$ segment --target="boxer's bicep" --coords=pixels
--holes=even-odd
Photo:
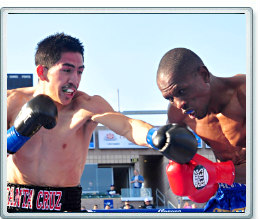
[[[117,134],[125,137],[130,141],[136,144],[141,145],[147,145],[146,138],[148,132],[151,127],[153,126],[141,120],[132,119],[118,112],[105,112],[107,113],[100,114],[96,114],[91,117],[91,120],[98,123],[102,124]]]
[[[147,146],[148,146],[147,141],[147,137],[148,131],[153,127],[152,125],[141,120],[134,119],[130,119],[129,121],[130,127],[129,126],[128,131],[125,135],[126,138],[132,142],[138,145]]]
[[[147,145],[146,138],[148,132],[150,128],[154,127],[153,126],[143,121],[130,118],[118,112],[115,112],[109,104],[103,99],[99,99],[99,108],[102,108],[102,110],[99,110],[91,116],[91,120],[97,123],[99,123],[105,126],[116,133],[117,134],[125,137],[130,141],[136,144],[141,145]]]
[[[99,123],[105,126],[118,134],[123,135],[121,134],[126,132],[126,131],[129,118],[120,113],[114,111],[112,107],[105,99],[100,96],[97,95],[93,97],[94,99],[95,110],[92,114],[90,118],[93,122]]]
[[[135,119],[130,118],[118,112],[115,112],[113,109],[106,100],[99,96],[95,96],[98,109],[93,114],[90,119],[95,122],[98,123],[102,124],[119,135],[126,137],[128,140],[138,145],[148,146],[147,144],[146,137],[148,132],[153,126],[143,121]]]

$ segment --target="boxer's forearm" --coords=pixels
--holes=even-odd
[[[242,163],[244,164],[236,165],[235,166],[235,181],[233,182],[244,184],[246,184],[246,163]]]
[[[116,112],[106,112],[108,113],[101,114],[97,114],[92,116],[91,119],[96,122],[100,123],[107,127],[116,133],[127,138],[130,141],[138,145],[147,146],[148,146],[146,139],[148,131],[153,127],[153,126],[140,120],[132,119],[120,113]]]

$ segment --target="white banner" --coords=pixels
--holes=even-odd
[[[118,148],[122,149],[131,148],[148,149],[148,147],[143,146],[139,146],[129,141],[124,137],[117,134],[110,130],[98,130],[98,134],[99,146],[100,149],[118,149]]]

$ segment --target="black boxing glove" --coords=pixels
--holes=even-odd
[[[56,105],[50,97],[46,95],[40,94],[32,99],[24,105],[16,118],[14,122],[14,126],[7,130],[7,149],[8,153],[14,153],[18,151],[24,143],[30,139],[30,137],[34,135],[42,126],[47,129],[50,129],[54,128],[57,122],[57,118],[58,114]]]
[[[164,126],[163,126],[158,129],[157,128],[153,128],[148,131],[147,138],[147,143],[155,149],[160,151],[163,155],[169,159],[181,164],[187,163],[193,158],[197,151],[197,141],[195,137],[191,131],[184,127],[177,124],[169,124]]]

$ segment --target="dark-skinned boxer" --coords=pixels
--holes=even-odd
[[[169,182],[173,192],[178,195],[188,196],[193,200],[199,202],[205,202],[213,195],[206,205],[204,210],[208,212],[241,212],[245,211],[246,205],[246,104],[246,75],[239,74],[232,77],[218,77],[212,74],[205,65],[199,56],[189,49],[183,48],[176,48],[167,52],[160,61],[157,73],[157,84],[164,98],[169,100],[168,119],[168,123],[176,123],[191,129],[210,146],[217,160],[216,164],[203,157],[198,155],[194,156],[191,161],[185,164],[181,164],[171,161],[167,167],[167,171]],[[217,187],[218,189],[215,195],[213,194]]]

